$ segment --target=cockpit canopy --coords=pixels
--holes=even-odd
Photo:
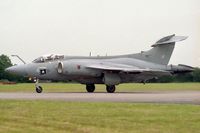
[[[33,63],[42,63],[56,60],[60,60],[64,59],[64,55],[58,55],[52,54],[50,55],[45,55],[38,58],[33,61]]]

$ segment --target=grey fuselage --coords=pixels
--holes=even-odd
[[[102,70],[97,70],[91,69],[84,67],[89,64],[114,63],[120,64],[127,65],[144,69],[151,69],[166,70],[170,71],[171,70],[171,66],[164,65],[158,64],[153,63],[137,59],[131,58],[130,59],[128,55],[126,56],[117,56],[93,57],[71,56],[65,56],[65,58],[61,60],[57,60],[49,61],[41,63],[32,63],[21,65],[16,66],[18,70],[16,74],[21,75],[28,77],[34,77],[43,80],[67,81],[73,81],[85,84],[93,83],[96,84],[104,84],[103,79],[103,75],[104,71]],[[131,74],[119,73],[120,81],[120,83],[139,82],[145,81],[152,78],[159,77],[158,75],[152,75],[135,73]],[[66,68],[63,73],[65,74],[62,74],[58,73],[58,63],[63,61]],[[41,74],[41,70],[46,70],[45,74]]]

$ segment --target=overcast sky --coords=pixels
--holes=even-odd
[[[112,55],[134,53],[150,49],[150,45],[154,43],[162,37],[172,34],[190,36],[187,40],[177,43],[177,44],[169,64],[178,64],[180,63],[195,66],[200,66],[200,0],[0,0],[0,54],[4,54],[8,55],[17,54],[21,56],[25,61],[30,62],[41,55],[49,54],[53,53],[71,55],[81,55],[88,56],[90,51],[92,52],[93,56],[100,55]],[[13,63],[19,63],[18,60],[11,57]]]

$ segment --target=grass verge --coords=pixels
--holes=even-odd
[[[26,101],[0,100],[0,132],[5,133],[19,132],[22,133],[41,133],[45,132],[58,133],[70,132],[83,133],[122,133],[142,133],[146,132],[151,133],[177,133],[190,132],[195,133],[200,132],[200,106],[194,105],[190,105],[162,104],[164,105],[156,104],[143,104],[121,103],[92,103],[68,102],[46,101]]]

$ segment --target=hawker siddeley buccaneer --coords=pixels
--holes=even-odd
[[[155,44],[152,45],[152,49],[145,51],[141,51],[140,53],[123,55],[111,56],[99,56],[95,57],[91,56],[86,57],[82,56],[75,56],[55,55],[43,56],[36,59],[31,63],[21,65],[17,65],[7,68],[6,71],[16,74],[37,79],[36,85],[36,92],[41,93],[43,88],[39,84],[39,80],[72,81],[87,85],[86,86],[86,90],[89,92],[94,92],[95,88],[95,84],[105,84],[107,92],[111,93],[115,92],[115,86],[122,83],[139,82],[143,83],[148,80],[154,78],[158,78],[162,76],[171,75],[179,73],[184,73],[193,71],[193,67],[188,66],[184,65],[168,65],[171,56],[175,46],[175,43],[184,40],[188,37],[171,35],[158,40]]]

